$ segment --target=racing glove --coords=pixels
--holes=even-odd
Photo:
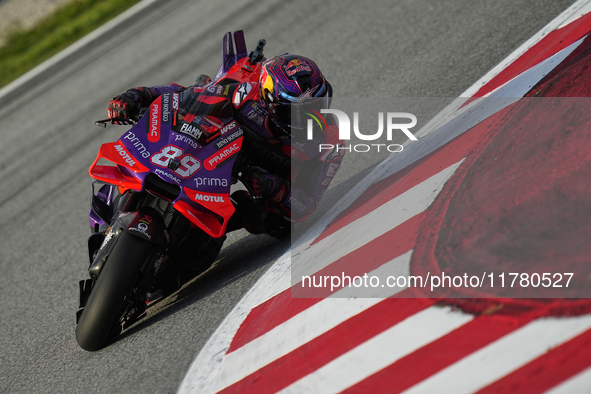
[[[108,119],[123,118],[138,121],[141,108],[149,105],[152,101],[152,94],[149,88],[145,87],[136,87],[138,88],[133,88],[122,94],[115,97],[110,101],[108,109]],[[114,123],[121,125],[128,125],[133,123],[130,121],[117,121]]]
[[[254,166],[248,168],[241,173],[244,180],[248,185],[255,196],[260,197],[268,198],[270,202],[278,203],[283,200],[289,188],[289,182],[280,178],[259,167]]]
[[[261,202],[256,200],[246,190],[238,190],[232,194],[231,198],[235,205],[236,209],[227,226],[227,233],[238,229],[243,228],[252,234],[258,234],[265,233],[279,239],[285,238],[291,234],[293,224],[280,215],[269,212]]]

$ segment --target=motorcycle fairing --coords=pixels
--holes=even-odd
[[[89,268],[89,273],[93,281],[97,279],[101,271],[122,231],[125,231],[135,236],[157,245],[166,246],[169,241],[169,235],[163,220],[155,209],[148,207],[143,207],[136,211],[121,213],[112,224],[102,242],[94,259],[91,259],[91,264]]]
[[[232,35],[229,31],[224,35],[222,44],[223,46],[223,54],[222,65],[219,70],[214,79],[217,80],[223,75],[228,73],[234,64],[239,60],[248,56],[248,54],[243,31],[239,30],[234,32],[234,40],[232,40]],[[234,44],[236,48],[236,54],[234,51]]]
[[[102,145],[96,158],[89,170],[90,176],[98,180],[118,186],[122,194],[125,190],[132,189],[140,192],[142,185],[142,181],[136,177],[124,174],[120,168],[121,166],[129,169],[134,173],[143,173],[149,171],[149,168],[140,163],[140,161],[131,155],[123,142],[120,140],[113,143],[106,143]],[[96,163],[102,158],[117,164],[117,166],[99,165]]]
[[[162,94],[152,103],[142,118],[115,143],[104,144],[89,171],[92,178],[118,186],[121,194],[130,189],[141,191],[149,174],[155,174],[164,181],[179,186],[182,191],[172,202],[174,207],[194,224],[213,237],[218,238],[224,235],[228,221],[234,212],[234,207],[229,198],[233,165],[242,145],[242,135],[237,132],[242,129],[231,116],[231,97],[224,100],[212,99],[210,87],[238,83],[248,83],[254,96],[261,67],[260,63],[250,64],[243,32],[236,31],[232,40],[231,32],[225,35],[223,41],[223,62],[213,82],[197,89]],[[97,165],[100,158],[113,162],[115,166]],[[216,112],[217,107],[224,109]]]
[[[211,114],[195,115],[208,121],[209,133],[197,128],[196,130],[207,138],[197,138],[189,133],[180,132],[179,123],[174,121],[178,111],[168,104],[171,97],[169,93],[164,99],[162,95],[151,104],[143,118],[116,142],[103,144],[89,171],[93,178],[118,186],[121,194],[130,189],[140,191],[144,188],[147,176],[152,173],[168,183],[178,185],[182,191],[180,195],[172,201],[174,207],[193,223],[215,239],[224,236],[228,221],[234,212],[234,207],[230,200],[232,168],[242,143],[242,137],[235,140],[229,145],[223,141],[230,133],[221,133],[224,129],[239,130],[233,118],[220,119]],[[98,165],[97,161],[102,158],[108,160],[117,166]],[[205,160],[212,160],[217,158],[214,166],[205,165]],[[183,95],[183,100],[195,100],[189,95]]]

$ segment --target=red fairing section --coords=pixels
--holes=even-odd
[[[143,165],[134,157],[130,154],[121,141],[113,143],[107,143],[102,145],[96,158],[89,170],[90,176],[98,180],[119,186],[120,191],[131,189],[139,191],[143,185],[139,179],[125,175],[116,166],[97,165],[98,160],[102,158],[110,161],[116,164],[127,168],[134,172],[146,172],[150,170]]]
[[[210,171],[214,169],[232,157],[239,152],[242,145],[243,137],[241,137],[235,141],[214,154],[208,158],[204,162],[204,166],[206,170]]]
[[[196,191],[185,187],[184,192],[191,200],[199,204],[211,212],[204,212],[198,211],[185,202],[181,201],[174,204],[174,208],[180,212],[194,224],[205,231],[210,235],[215,238],[221,237],[225,234],[228,221],[235,211],[234,205],[232,203],[228,194],[213,194]],[[216,215],[220,216],[224,220],[221,224]]]

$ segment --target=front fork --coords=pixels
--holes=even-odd
[[[88,271],[90,279],[80,281],[80,302],[77,316],[78,320],[87,301],[93,286],[122,232],[128,232],[133,235],[154,244],[154,252],[147,258],[142,270],[142,277],[149,279],[138,286],[142,292],[147,287],[159,270],[164,260],[166,250],[170,240],[162,215],[154,209],[149,207],[143,207],[128,213],[128,208],[133,205],[132,201],[135,193],[131,192],[119,195],[114,185],[104,184],[97,190],[95,181],[93,185],[93,193],[89,218],[92,233],[88,240],[89,259],[90,263]]]
[[[92,185],[93,190],[89,215],[89,221],[91,233],[88,239],[89,267],[90,268],[105,240],[106,233],[109,229],[107,224],[111,222],[113,214],[115,198],[119,197],[115,186],[94,181]],[[79,308],[76,315],[78,321],[89,297],[96,278],[92,278],[79,281]],[[100,188],[96,188],[100,185]]]
[[[92,264],[98,251],[103,243],[114,215],[117,210],[121,197],[118,192],[117,188],[113,185],[100,182],[94,181],[92,185],[93,191],[91,201],[91,206],[89,214],[89,221],[91,234],[88,240],[89,264]],[[129,192],[127,198],[131,197]]]
[[[159,247],[158,249],[166,250],[170,239],[162,216],[154,208],[148,207],[142,207],[137,210],[132,212],[121,212],[117,218],[113,221],[108,229],[98,250],[94,251],[89,250],[93,255],[89,269],[89,273],[93,281],[97,279],[114,246],[122,232],[127,232],[135,236],[143,239]]]

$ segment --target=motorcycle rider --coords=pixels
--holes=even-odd
[[[292,222],[302,222],[312,213],[338,170],[345,150],[319,151],[319,144],[344,145],[338,138],[338,126],[333,116],[324,117],[326,122],[321,131],[315,124],[314,139],[308,141],[305,124],[299,119],[292,119],[292,111],[299,118],[312,102],[317,107],[329,108],[333,91],[332,87],[322,74],[315,62],[305,57],[286,54],[262,61],[258,83],[239,82],[227,77],[213,83],[207,75],[200,75],[192,86],[186,87],[176,84],[133,88],[111,100],[108,109],[109,119],[120,118],[138,120],[141,109],[148,108],[156,98],[165,93],[182,92],[184,101],[192,97],[203,105],[231,107],[233,118],[242,126],[244,137],[240,154],[248,160],[250,165],[242,174],[242,179],[246,181],[251,192],[264,199],[254,199],[249,192],[242,190],[233,193],[231,197],[237,209],[228,224],[228,232],[242,228],[254,234],[266,233],[281,239],[290,234]],[[120,125],[128,121],[118,121]]]

